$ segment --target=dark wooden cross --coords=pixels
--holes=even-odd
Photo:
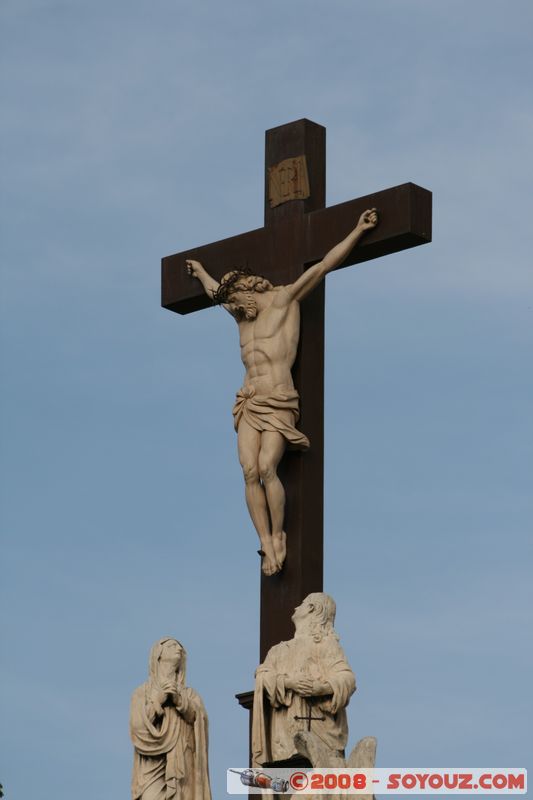
[[[375,207],[380,215],[376,228],[365,234],[341,267],[352,265],[431,241],[431,193],[415,184],[408,183],[330,207],[325,209],[325,127],[304,119],[266,131],[265,184],[265,227],[166,257],[162,259],[162,306],[183,315],[212,305],[199,282],[188,275],[185,266],[186,259],[200,260],[216,281],[233,268],[247,266],[276,285],[294,282],[305,269],[317,262],[352,230],[363,210]],[[261,662],[271,646],[293,637],[292,612],[310,592],[323,591],[323,460],[325,287],[324,282],[301,303],[301,328],[298,354],[293,370],[294,381],[301,398],[300,428],[311,440],[311,449],[306,452],[286,452],[278,472],[286,490],[285,529],[287,533],[287,556],[282,572],[272,577],[261,576],[260,657]],[[242,704],[250,708],[251,696],[247,692],[239,697]]]

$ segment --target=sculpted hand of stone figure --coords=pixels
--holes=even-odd
[[[288,760],[299,754],[296,737],[303,732],[310,733],[318,739],[327,761],[323,766],[333,766],[343,758],[348,736],[346,708],[355,689],[355,678],[344,654],[334,629],[335,604],[332,598],[322,592],[308,595],[294,613],[295,635],[292,640],[278,644],[270,649],[263,663],[257,668],[252,721],[252,744],[253,766],[262,767],[267,764]]]
[[[285,678],[285,688],[294,690],[295,691],[302,696],[320,696],[334,693],[329,683],[296,676],[297,677],[289,677]]]
[[[377,209],[369,209],[361,215],[356,226],[346,238],[329,251],[322,261],[309,268],[292,285],[274,286],[264,278],[236,269],[225,274],[220,283],[211,277],[200,262],[191,259],[186,262],[188,274],[200,281],[206,293],[214,302],[222,305],[236,320],[239,328],[241,356],[245,369],[244,386],[238,391],[233,411],[235,428],[238,435],[238,453],[244,476],[247,507],[261,543],[262,569],[267,576],[281,571],[286,555],[286,535],[284,527],[285,492],[276,472],[287,446],[297,449],[307,449],[310,444],[306,436],[295,428],[299,418],[299,396],[295,389],[291,372],[298,346],[300,326],[300,303],[328,274],[342,263],[365,232],[378,224]]]
[[[164,638],[155,643],[150,653],[148,681],[136,689],[132,696],[130,719],[130,733],[134,748],[134,762],[132,778],[132,800],[211,800],[208,769],[208,731],[207,716],[201,699],[197,693],[185,684],[186,653],[181,644],[172,638]]]

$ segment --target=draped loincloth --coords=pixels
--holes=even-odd
[[[294,388],[278,388],[268,395],[257,395],[253,386],[241,387],[236,396],[236,401],[233,408],[234,424],[236,432],[242,419],[254,429],[261,432],[266,431],[279,432],[287,441],[290,448],[306,450],[310,447],[309,439],[295,427],[299,417],[299,394]]]

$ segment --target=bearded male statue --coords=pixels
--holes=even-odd
[[[326,761],[322,766],[344,765],[344,753],[348,737],[346,708],[356,687],[354,675],[348,663],[333,627],[336,609],[334,600],[325,593],[312,593],[295,609],[292,619],[295,626],[294,639],[273,646],[256,672],[252,725],[252,751],[253,765],[259,767],[296,758],[301,751],[298,737],[304,733],[315,739]]]
[[[162,638],[154,644],[150,652],[148,681],[134,691],[131,702],[130,721],[130,733],[134,748],[134,761],[132,779],[132,800],[211,800],[211,795],[208,770],[208,725],[207,716],[201,699],[194,689],[186,686],[186,651],[178,641],[172,638]]]
[[[206,294],[216,303],[221,304],[236,320],[239,328],[241,356],[245,369],[245,377],[233,409],[234,425],[238,435],[238,453],[244,476],[247,507],[261,544],[262,570],[265,575],[273,575],[281,570],[286,556],[286,534],[284,530],[285,491],[277,474],[277,468],[286,448],[308,449],[310,443],[307,437],[295,428],[299,418],[299,396],[294,386],[291,370],[296,357],[300,331],[300,303],[328,274],[342,263],[366,231],[376,227],[378,220],[376,209],[369,209],[362,214],[356,226],[348,236],[327,253],[323,260],[306,270],[294,283],[286,286],[274,286],[266,279],[238,269],[226,273],[220,283],[210,276],[200,262],[191,259],[186,262],[188,273],[200,281]]]

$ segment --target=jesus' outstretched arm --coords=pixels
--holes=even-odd
[[[208,273],[200,262],[195,260],[187,260],[186,263],[187,271],[189,275],[198,279],[202,285],[205,292],[210,299],[213,300],[215,294],[220,284]]]
[[[329,251],[321,261],[307,270],[292,284],[286,287],[292,299],[300,301],[319,284],[328,273],[340,265],[346,258],[365,232],[375,227],[378,221],[378,215],[375,207],[362,213],[356,226],[347,237]]]

